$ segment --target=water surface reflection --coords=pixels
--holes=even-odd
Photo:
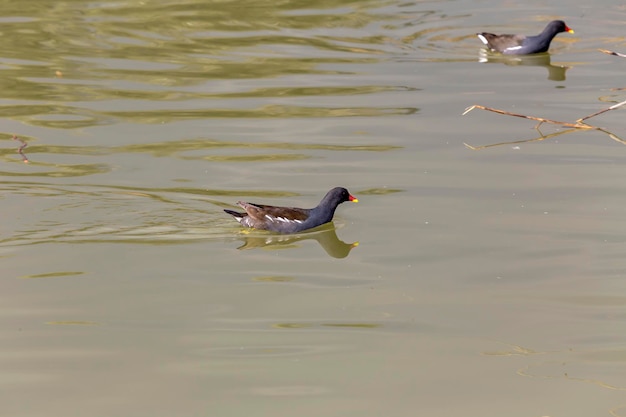
[[[315,230],[305,233],[293,235],[284,235],[266,234],[262,232],[254,231],[243,234],[237,238],[245,243],[237,248],[241,250],[260,248],[271,249],[284,249],[296,247],[296,243],[302,242],[308,240],[315,240],[326,252],[330,256],[336,258],[343,258],[347,257],[352,249],[358,246],[359,242],[346,243],[339,239],[336,233],[334,223],[320,226],[319,230]]]
[[[564,65],[556,65],[551,63],[551,57],[550,53],[543,53],[521,56],[523,55],[505,55],[488,51],[481,48],[478,61],[482,63],[500,63],[509,66],[536,66],[546,68],[548,75],[547,79],[554,81],[564,81],[566,78],[566,71],[572,67]]]

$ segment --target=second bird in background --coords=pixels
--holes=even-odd
[[[574,33],[573,29],[569,28],[563,20],[555,20],[550,22],[540,34],[535,36],[528,36],[516,34],[504,34],[498,35],[485,32],[477,33],[478,38],[493,52],[499,52],[503,54],[518,55],[524,55],[545,52],[549,49],[551,41],[557,34],[563,32]]]

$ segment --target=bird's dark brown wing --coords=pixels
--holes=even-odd
[[[487,41],[487,45],[492,49],[500,52],[508,48],[516,47],[517,46],[521,46],[526,38],[527,37],[523,35],[507,34],[498,35],[490,33],[481,33],[482,37]]]
[[[258,220],[268,220],[266,216],[273,218],[280,218],[288,220],[292,220],[305,221],[309,216],[310,209],[306,209],[291,207],[279,207],[250,203],[239,201],[238,205],[242,207],[248,214],[250,216]]]

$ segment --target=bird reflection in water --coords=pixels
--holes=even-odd
[[[536,66],[545,67],[548,72],[548,79],[554,81],[564,81],[566,78],[566,71],[571,67],[562,65],[555,65],[551,64],[551,55],[548,53],[542,53],[527,55],[506,55],[490,52],[482,48],[479,53],[479,57],[478,62],[483,63],[500,63],[511,66]]]
[[[329,256],[336,258],[343,258],[347,257],[352,249],[358,246],[359,242],[350,243],[346,243],[340,240],[336,233],[334,224],[331,222],[325,225],[304,233],[288,235],[267,234],[265,231],[253,231],[247,230],[243,232],[238,239],[242,240],[244,244],[238,247],[239,250],[243,250],[259,248],[274,249],[285,249],[297,247],[296,243],[306,240],[316,240]]]

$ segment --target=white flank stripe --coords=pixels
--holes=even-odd
[[[275,217],[268,214],[267,213],[264,217],[268,220],[272,222],[294,223],[299,223],[299,224],[303,223],[303,221],[294,219],[289,219],[282,217]]]

